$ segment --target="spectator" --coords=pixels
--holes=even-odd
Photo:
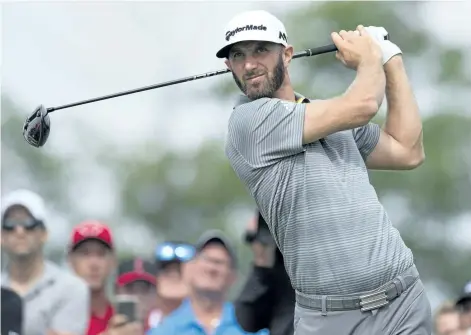
[[[188,294],[188,288],[183,279],[183,268],[184,264],[193,258],[195,254],[195,248],[190,244],[184,242],[172,241],[167,241],[158,245],[155,250],[155,262],[157,286],[156,308],[150,313],[149,320],[151,328],[155,327],[168,315],[179,307]]]
[[[135,258],[133,259],[125,260],[120,263],[118,267],[118,275],[115,284],[117,294],[121,294],[134,296],[139,300],[138,311],[138,317],[143,323],[145,331],[150,328],[150,314],[156,303],[156,287],[155,267],[152,262],[146,261],[140,258]]]
[[[2,285],[14,291],[22,298],[24,306],[23,335],[43,335],[49,332],[81,335],[85,333],[88,320],[87,316],[90,297],[86,284],[79,278],[61,269],[56,265],[44,258],[43,249],[48,237],[47,229],[46,210],[43,199],[39,195],[27,190],[17,190],[7,195],[2,201],[2,249],[8,257],[8,264],[5,272],[2,272]]]
[[[95,335],[101,333],[106,329],[109,321],[114,314],[114,310],[112,305],[106,294],[106,283],[115,269],[116,265],[116,259],[111,229],[106,225],[98,221],[84,221],[73,228],[69,244],[69,262],[76,274],[87,282],[91,296],[91,302],[86,313],[89,317],[87,335]]]
[[[466,335],[465,331],[460,329],[459,312],[455,306],[451,303],[444,303],[439,309],[436,313],[434,323],[434,331],[435,335]]]
[[[456,305],[460,312],[460,325],[462,329],[469,330],[471,331],[471,280],[465,286],[462,293],[461,297],[457,300]]]
[[[148,335],[166,335],[229,334],[236,335],[245,333],[237,322],[232,304],[226,301],[228,291],[236,279],[236,259],[234,250],[223,234],[217,231],[209,231],[201,237],[196,246],[196,257],[185,266],[184,277],[189,285],[189,295],[178,309],[164,319],[161,325],[148,331]]]
[[[21,297],[16,293],[9,289],[1,287],[1,334],[10,335],[22,335],[23,313],[23,305]]]
[[[244,287],[235,303],[235,310],[238,322],[245,331],[256,332],[267,328],[271,335],[292,335],[294,331],[294,318],[295,292],[284,267],[282,254],[278,249],[262,216],[257,212],[256,217],[248,224],[246,241],[250,244],[254,254],[253,267]]]

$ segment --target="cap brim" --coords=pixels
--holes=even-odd
[[[123,286],[138,281],[144,281],[149,283],[153,285],[156,285],[156,281],[155,277],[151,274],[144,272],[128,272],[122,274],[118,276],[116,280],[116,284],[119,286]]]
[[[88,238],[85,238],[74,244],[71,244],[70,249],[72,252],[85,242],[92,240],[97,241],[101,243],[105,246],[110,249],[113,249],[113,245],[112,245],[105,241],[99,238],[92,237]]]
[[[223,245],[226,249],[230,250],[231,246],[224,238],[220,236],[215,235],[213,236],[208,236],[205,238],[201,239],[197,245],[197,250],[201,251],[203,249],[209,244],[212,243],[217,243]]]
[[[42,221],[42,220],[35,217],[30,208],[27,204],[18,202],[17,202],[10,204],[4,208],[2,210],[1,217],[3,221],[6,217],[13,209],[18,208],[23,210],[26,211],[31,218]]]
[[[212,243],[216,243],[222,245],[226,249],[233,261],[235,266],[237,262],[237,257],[233,245],[227,239],[223,234],[215,230],[216,231],[210,231],[203,235],[200,239],[196,245],[196,251],[200,252],[208,245]]]
[[[233,45],[235,43],[233,43],[224,47],[217,52],[216,55],[217,58],[228,58],[230,49]]]

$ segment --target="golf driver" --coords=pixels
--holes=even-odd
[[[57,110],[64,109],[122,96],[173,85],[223,74],[230,73],[230,69],[223,69],[225,70],[220,70],[192,76],[162,83],[130,90],[73,103],[60,106],[47,108],[42,105],[38,106],[30,116],[26,120],[23,127],[23,137],[25,138],[26,142],[35,147],[42,147],[46,142],[50,133],[51,125],[49,114]],[[293,59],[312,56],[337,51],[337,47],[333,44],[304,50],[293,55]],[[388,39],[387,35],[384,39]]]

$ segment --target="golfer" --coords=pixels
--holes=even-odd
[[[226,153],[233,169],[249,190],[283,255],[286,269],[296,293],[294,326],[296,335],[389,334],[414,335],[431,334],[431,308],[415,265],[413,255],[393,226],[370,183],[367,169],[410,170],[423,163],[422,126],[418,109],[404,66],[400,48],[383,38],[387,33],[384,28],[358,26],[355,31],[342,31],[330,34],[338,50],[336,57],[342,64],[356,72],[356,78],[344,94],[325,100],[312,100],[294,91],[288,70],[293,54],[284,25],[275,17],[264,11],[250,11],[238,15],[229,22],[221,39],[224,43],[217,54],[232,72],[235,81],[244,95],[233,109],[228,126]],[[370,121],[377,113],[385,96],[388,104],[386,122],[382,128]]]

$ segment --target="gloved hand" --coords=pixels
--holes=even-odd
[[[388,35],[388,33],[384,27],[367,26],[369,27],[365,27],[366,31],[378,42],[381,48],[383,55],[383,66],[394,56],[402,53],[401,49],[395,44],[388,40],[384,40],[384,37]]]

